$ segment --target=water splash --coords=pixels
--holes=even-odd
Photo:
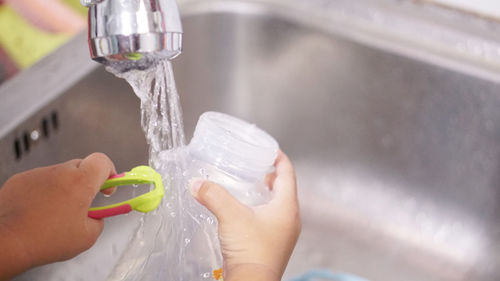
[[[183,122],[182,113],[179,96],[175,85],[175,81],[171,62],[167,61],[161,61],[156,66],[143,70],[133,70],[122,73],[116,71],[108,67],[107,70],[124,79],[130,84],[134,91],[141,101],[141,122],[147,141],[150,146],[150,164],[155,168],[159,168],[162,163],[158,157],[161,151],[175,149],[186,145]]]
[[[199,275],[221,267],[222,259],[218,248],[217,227],[214,216],[194,200],[186,188],[190,179],[186,178],[186,162],[183,150],[186,144],[179,96],[177,92],[171,62],[163,61],[146,70],[133,70],[123,73],[108,69],[112,73],[128,82],[141,101],[141,111],[142,125],[147,141],[150,146],[150,165],[163,176],[166,193],[163,202],[156,211],[144,216],[135,235],[108,278],[109,281],[119,280],[134,281],[156,281],[161,280],[190,281],[199,279]],[[200,220],[201,216],[208,219]]]

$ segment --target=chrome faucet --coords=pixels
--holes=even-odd
[[[182,26],[176,0],[81,0],[82,5],[88,7],[88,40],[91,58],[99,62],[113,67],[121,72],[134,68],[143,69],[148,67],[159,59],[173,59],[182,52]]]

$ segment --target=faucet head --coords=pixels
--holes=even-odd
[[[124,72],[133,69],[143,69],[147,68],[159,60],[172,59],[179,55],[182,50],[182,28],[179,11],[175,0],[81,0],[82,4],[89,7],[88,30],[88,40],[91,58],[120,72]]]

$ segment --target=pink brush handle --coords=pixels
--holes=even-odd
[[[132,211],[132,207],[128,204],[124,204],[119,206],[107,209],[93,211],[89,211],[88,213],[88,217],[96,219],[100,219],[119,215],[124,214],[126,214]]]

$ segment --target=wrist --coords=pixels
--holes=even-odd
[[[238,265],[229,266],[224,268],[224,281],[253,281],[257,280],[262,281],[280,281],[282,276],[275,270],[267,266],[259,264],[242,264]]]
[[[29,255],[26,250],[25,245],[16,233],[12,231],[8,224],[4,223],[0,219],[0,249],[2,249],[2,253],[0,256],[0,264],[2,265],[0,271],[0,280],[6,280],[15,276],[31,268],[31,264],[30,260]]]

